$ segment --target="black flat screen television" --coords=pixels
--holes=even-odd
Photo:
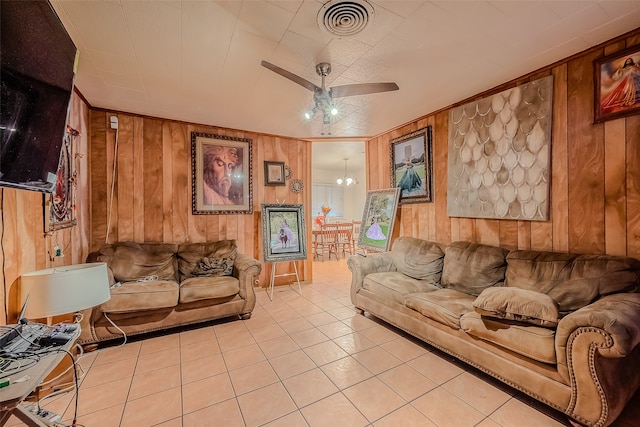
[[[77,49],[49,1],[0,0],[1,35],[0,78],[1,87],[0,110],[0,186],[54,193],[62,144],[65,136],[77,62]]]

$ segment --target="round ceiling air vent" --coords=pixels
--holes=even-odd
[[[357,34],[364,30],[369,23],[373,20],[374,12],[373,7],[365,0],[330,0],[322,6],[318,13],[317,18],[318,24],[321,29],[333,35],[340,37],[349,37]]]

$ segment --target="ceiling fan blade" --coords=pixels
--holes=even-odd
[[[320,89],[318,86],[301,77],[294,74],[286,70],[268,62],[263,60],[261,61],[261,65],[268,69],[306,88],[311,91],[315,91]]]
[[[354,84],[332,87],[330,91],[333,98],[368,94],[382,92],[398,90],[399,88],[396,83],[365,83],[361,84]]]

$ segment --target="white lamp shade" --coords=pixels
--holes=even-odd
[[[71,313],[102,304],[110,299],[110,289],[106,263],[87,263],[46,269],[23,274],[21,278],[21,305],[29,297],[24,317],[31,318],[42,318]]]

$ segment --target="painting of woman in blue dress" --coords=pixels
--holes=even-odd
[[[408,193],[420,188],[422,184],[422,180],[418,174],[414,169],[411,159],[405,158],[404,162],[405,166],[405,170],[403,175],[397,186],[402,190],[403,194]]]
[[[400,190],[400,203],[432,202],[432,156],[431,125],[403,136],[392,140],[390,145],[391,163],[391,186]]]

